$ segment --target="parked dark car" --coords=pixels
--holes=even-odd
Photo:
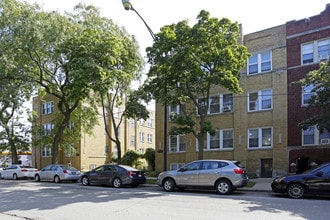
[[[45,167],[37,172],[34,177],[35,181],[51,181],[57,183],[59,183],[63,181],[67,181],[76,182],[79,180],[80,176],[80,171],[74,167],[72,166],[61,164],[52,164]]]
[[[246,186],[249,180],[245,168],[241,167],[239,162],[235,161],[223,160],[197,160],[189,163],[177,170],[167,171],[159,174],[157,180],[157,184],[161,187],[166,191],[173,191],[177,188],[181,190],[185,188],[208,188],[215,189],[216,192],[220,194],[229,194],[238,188]]]
[[[98,167],[90,171],[88,171],[82,174],[80,180],[83,185],[108,185],[117,188],[124,186],[131,186],[135,187],[141,184],[146,184],[146,177],[145,173],[134,168],[126,165],[109,164],[105,164]]]
[[[325,163],[313,169],[303,172],[305,173],[279,177],[275,178],[271,183],[272,191],[276,193],[282,193],[286,194],[290,197],[295,199],[299,199],[303,197],[307,194],[320,195],[330,195],[330,163]]]

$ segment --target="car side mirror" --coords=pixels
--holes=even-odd
[[[186,169],[183,167],[178,170],[180,172],[184,172]]]
[[[316,176],[321,177],[325,174],[321,171],[320,171],[316,173]]]

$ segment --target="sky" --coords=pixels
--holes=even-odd
[[[248,34],[284,24],[289,21],[298,20],[317,15],[324,11],[327,4],[330,4],[330,0],[279,0],[275,1],[261,0],[129,0],[134,8],[143,18],[154,33],[159,32],[162,26],[172,24],[184,20],[188,20],[190,25],[194,25],[197,21],[196,18],[201,10],[205,10],[209,12],[212,17],[216,17],[220,19],[224,17],[229,19],[233,22],[237,22],[243,25],[243,34]],[[145,48],[152,45],[153,40],[146,27],[142,21],[134,11],[126,11],[123,6],[121,0],[24,0],[29,3],[36,3],[42,6],[45,10],[72,11],[74,6],[80,3],[91,4],[99,8],[101,15],[111,19],[120,26],[124,26],[130,35],[135,35],[140,46],[141,53],[145,58]]]

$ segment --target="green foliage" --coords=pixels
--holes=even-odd
[[[314,87],[312,90],[315,94],[309,101],[306,111],[308,111],[316,107],[320,110],[318,114],[314,115],[311,117],[306,119],[300,123],[299,122],[299,127],[303,129],[307,129],[311,126],[316,126],[322,132],[324,128],[330,131],[330,89],[330,61],[320,63],[320,68],[316,70],[309,72],[306,77],[295,83],[301,86],[306,86],[313,85]]]
[[[156,34],[155,42],[152,47],[147,48],[148,61],[151,65],[146,82],[143,87],[146,94],[145,97],[149,101],[151,97],[161,104],[186,106],[181,116],[174,116],[170,122],[178,124],[171,129],[171,134],[184,134],[191,133],[199,140],[199,159],[203,159],[204,137],[207,132],[213,133],[216,130],[212,127],[212,123],[207,121],[207,115],[210,95],[215,87],[222,88],[233,93],[241,93],[242,90],[239,84],[240,71],[246,64],[249,54],[246,47],[239,42],[240,37],[240,32],[239,25],[226,18],[219,19],[215,18],[211,18],[207,11],[202,10],[197,17],[197,23],[191,27],[186,20],[171,25],[167,25],[161,28],[161,32]],[[196,117],[196,108],[199,113],[199,117]],[[197,99],[204,100],[203,102],[198,102]]]
[[[128,150],[123,156],[122,161],[121,159],[121,163],[127,165],[131,166],[135,165],[140,157],[140,155],[135,152],[136,151]]]
[[[147,148],[145,153],[144,153],[143,157],[147,162],[149,166],[150,166],[153,171],[155,170],[155,149],[151,148]]]
[[[98,111],[96,107],[100,98],[93,95],[103,95],[109,91],[118,91],[119,95],[115,103],[122,103],[121,98],[130,91],[130,85],[131,81],[140,77],[140,71],[143,66],[143,59],[139,53],[138,46],[134,38],[128,35],[126,31],[120,28],[111,20],[100,16],[99,10],[94,7],[80,4],[75,7],[73,13],[46,12],[38,5],[30,5],[25,2],[13,0],[2,0],[0,4],[1,11],[0,24],[0,34],[3,41],[0,47],[0,67],[6,67],[11,74],[11,80],[15,79],[15,73],[20,73],[26,81],[38,86],[39,95],[51,95],[57,100],[57,108],[60,114],[56,115],[54,133],[52,137],[52,163],[57,163],[59,146],[69,146],[80,137],[81,128],[89,132],[96,123]],[[73,122],[77,127],[78,134],[70,129],[69,125]],[[31,87],[25,87],[26,94],[31,94]]]

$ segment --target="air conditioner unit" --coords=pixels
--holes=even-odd
[[[232,109],[230,105],[226,106],[223,107],[223,112],[228,112],[232,111]]]
[[[319,61],[329,60],[330,55],[320,55],[319,57]]]
[[[321,139],[320,143],[321,141],[321,144],[329,144],[330,143],[330,139],[329,138],[327,139]]]

